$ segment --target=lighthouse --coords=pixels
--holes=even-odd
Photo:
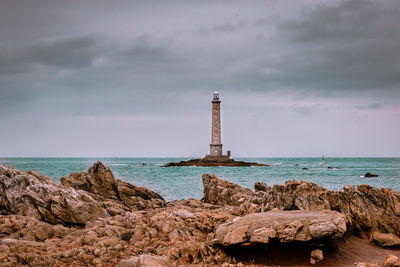
[[[226,155],[223,155],[223,152],[221,138],[221,130],[220,107],[221,103],[218,92],[214,92],[213,97],[211,102],[212,104],[211,140],[210,147],[210,153],[202,158],[187,160],[189,161],[171,162],[162,166],[165,167],[188,166],[214,167],[216,166],[235,167],[263,166],[269,166],[268,164],[262,163],[252,162],[236,161],[230,158],[232,152],[228,151]]]
[[[213,94],[213,98],[211,102],[212,104],[212,130],[211,134],[210,155],[212,156],[222,156],[221,132],[220,121],[220,104],[221,102],[219,98],[219,94],[218,92],[214,92]]]
[[[221,102],[219,98],[219,93],[214,91],[212,101],[211,100],[212,105],[212,118],[211,137],[210,152],[209,156],[219,159],[225,159],[230,157],[230,151],[227,152],[227,155],[223,155],[223,152],[221,140],[221,129],[220,108],[220,104]]]

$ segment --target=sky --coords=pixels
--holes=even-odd
[[[400,157],[400,0],[379,1],[361,0],[199,1],[45,0],[31,1],[0,0],[0,157],[201,157],[208,153],[211,136],[211,98],[214,91],[220,91],[223,149],[232,151],[232,157],[368,157]]]

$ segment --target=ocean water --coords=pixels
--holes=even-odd
[[[258,181],[264,182],[269,185],[282,184],[288,180],[301,180],[313,182],[332,190],[338,190],[347,184],[355,185],[362,184],[369,184],[376,187],[386,187],[400,192],[400,158],[325,158],[325,166],[320,166],[321,159],[317,158],[234,158],[238,160],[253,161],[272,164],[274,166],[262,167],[179,167],[161,168],[163,164],[173,161],[187,160],[189,158],[0,158],[0,163],[4,163],[21,170],[34,170],[52,178],[59,182],[60,177],[67,176],[71,173],[85,171],[95,162],[99,160],[108,165],[116,178],[132,183],[137,186],[143,186],[161,194],[166,200],[185,199],[190,197],[199,199],[203,196],[202,173],[209,173],[253,190],[254,183]],[[366,172],[378,174],[379,178],[363,178]],[[339,168],[337,169],[327,169],[328,166]]]

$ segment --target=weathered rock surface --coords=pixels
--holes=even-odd
[[[165,257],[153,255],[149,255],[143,254],[145,255],[136,256],[128,259],[122,260],[118,263],[118,267],[170,267],[174,265],[165,258]]]
[[[101,206],[90,194],[75,189],[62,186],[50,178],[33,171],[23,172],[6,165],[0,164],[0,214],[15,214],[29,216],[52,224],[77,225],[83,225],[87,222],[96,218],[108,216],[107,212]]]
[[[232,222],[241,221],[250,225],[251,220],[243,219],[247,216],[262,216],[255,214],[247,214],[268,210],[275,206],[281,209],[260,214],[278,214],[292,207],[301,211],[290,211],[282,213],[310,214],[314,212],[327,214],[306,222],[299,218],[287,221],[283,220],[286,215],[280,214],[276,220],[282,226],[273,228],[282,244],[291,244],[289,240],[304,239],[311,237],[318,242],[339,237],[343,231],[343,215],[337,215],[340,220],[334,221],[329,214],[339,214],[333,211],[309,211],[325,207],[333,207],[330,199],[326,200],[329,191],[307,183],[292,182],[275,190],[262,183],[257,184],[255,193],[250,190],[214,177],[203,177],[205,190],[204,201],[193,199],[165,202],[157,193],[115,179],[109,168],[100,163],[96,163],[87,173],[72,174],[60,185],[51,179],[34,172],[23,172],[2,164],[0,169],[0,266],[117,266],[119,262],[129,259],[141,264],[154,259],[152,255],[157,255],[157,259],[166,259],[166,264],[212,266],[250,266],[252,261],[240,263],[220,245],[214,245],[209,241],[215,238],[216,229]],[[390,209],[397,206],[396,192],[370,188],[359,190],[354,193],[356,199],[354,205],[362,200],[369,205],[359,207],[361,213],[367,207],[373,216],[378,208],[370,205],[371,199],[386,208],[389,220],[394,213]],[[252,234],[246,238],[257,244],[265,244],[265,238],[274,235],[273,231],[253,227],[245,229]],[[239,236],[245,228],[237,227],[231,231]],[[350,223],[358,222],[355,218],[346,215]],[[310,261],[310,250],[306,256],[306,263]],[[397,222],[394,220],[390,229],[394,229]],[[386,205],[381,204],[383,197],[387,201]],[[376,221],[372,218],[372,227]],[[356,210],[350,205],[349,210]],[[383,224],[379,227],[389,227]]]
[[[92,194],[93,198],[103,203],[109,213],[113,215],[118,214],[135,209],[142,209],[154,207],[161,207],[165,205],[165,200],[158,194],[146,188],[141,187],[137,187],[127,182],[115,179],[113,174],[109,168],[102,163],[98,161],[93,166],[88,169],[88,172],[74,173],[70,174],[69,177],[63,177],[59,179],[64,186],[86,191]]]
[[[215,233],[215,237],[211,242],[224,246],[229,246],[244,243],[257,243],[268,244],[274,239],[284,243],[296,241],[312,241],[317,242],[324,238],[323,244],[328,239],[336,239],[342,237],[346,231],[346,220],[344,215],[334,211],[320,210],[322,211],[281,211],[277,210],[267,212],[250,214],[242,217],[237,217],[232,221],[218,226]]]
[[[24,264],[32,266],[116,266],[120,260],[143,254],[156,254],[167,258],[170,262],[187,263],[222,263],[230,260],[223,251],[206,245],[208,234],[214,231],[216,226],[238,215],[238,208],[215,206],[193,199],[167,203],[157,194],[147,189],[138,187],[115,179],[108,167],[98,162],[87,173],[73,174],[68,178],[63,178],[63,186],[49,178],[34,172],[23,172],[1,164],[0,173],[0,266],[14,266]]]
[[[372,236],[373,241],[378,245],[382,247],[400,247],[400,238],[390,233],[384,233],[374,232]]]
[[[369,178],[374,177],[378,177],[378,175],[377,174],[373,174],[369,172],[367,172],[364,176],[364,177]]]
[[[381,267],[381,265],[377,263],[365,262],[356,262],[354,263],[355,267]]]
[[[373,232],[391,233],[396,236],[400,236],[400,192],[393,191],[385,188],[378,189],[368,185],[359,185],[357,189],[352,186],[348,185],[339,191],[330,191],[313,183],[301,181],[288,181],[283,185],[275,185],[271,187],[256,185],[257,193],[220,179],[213,175],[203,174],[204,192],[204,196],[202,200],[207,203],[218,205],[232,205],[240,208],[241,214],[246,214],[271,210],[275,208],[281,210],[319,210],[324,209],[337,211],[346,215],[348,222],[348,226],[351,233],[364,238],[370,238]]]
[[[60,225],[52,225],[27,216],[11,215],[0,215],[0,266],[13,266],[24,263],[33,266],[86,266],[90,265],[103,266],[116,266],[120,260],[143,254],[154,254],[166,257],[171,263],[192,264],[206,263],[219,264],[230,260],[222,250],[207,245],[207,235],[214,231],[216,226],[235,216],[235,209],[219,207],[203,203],[197,200],[191,199],[187,200],[170,202],[166,207],[129,212],[122,215],[109,216],[105,218],[98,218],[93,221],[87,222],[84,229],[73,228]]]

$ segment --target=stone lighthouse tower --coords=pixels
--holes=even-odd
[[[168,163],[162,166],[164,167],[185,166],[195,166],[206,167],[221,166],[232,167],[239,166],[243,167],[254,166],[269,166],[268,164],[253,162],[236,161],[230,158],[231,154],[228,150],[226,155],[223,155],[223,152],[221,140],[221,130],[220,107],[220,101],[218,92],[214,92],[212,102],[212,129],[211,134],[210,153],[204,157],[200,159],[192,159],[187,161],[173,162]]]
[[[218,91],[213,93],[212,106],[212,129],[211,138],[210,151],[210,155],[218,157],[222,156],[221,132],[220,121],[220,105],[221,101],[219,99],[219,95]]]

